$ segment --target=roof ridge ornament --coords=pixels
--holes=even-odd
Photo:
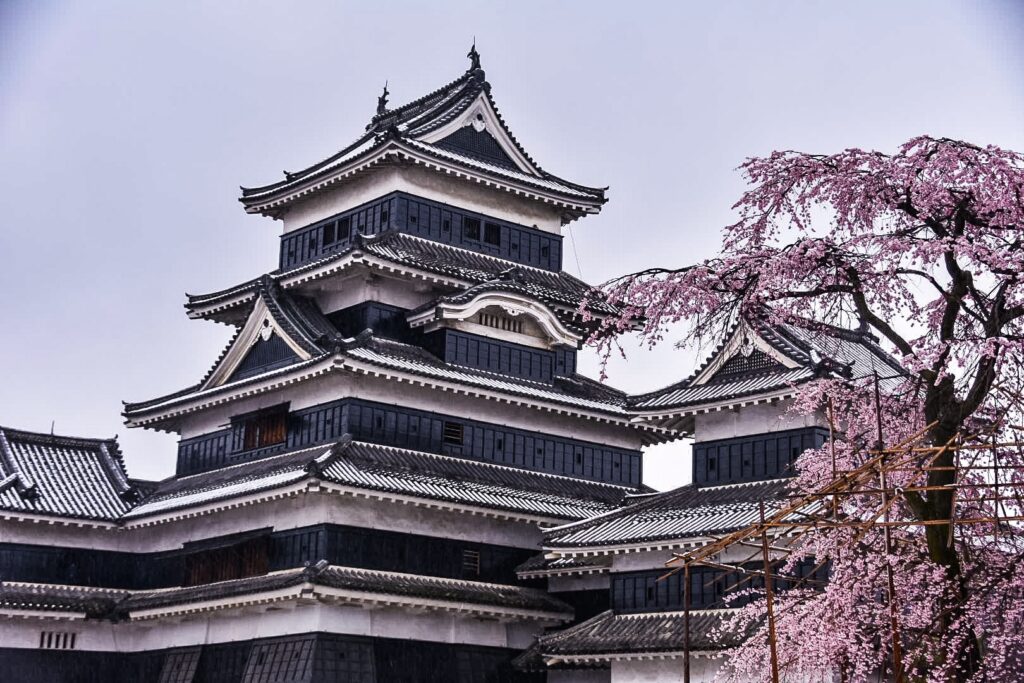
[[[481,83],[486,83],[485,78],[485,73],[481,66],[481,60],[480,55],[476,48],[475,39],[474,35],[472,47],[466,56],[471,60],[471,64],[467,72],[473,79]]]
[[[389,93],[388,86],[388,82],[386,79],[382,94],[378,98],[376,113],[379,117],[387,112],[387,106]]]

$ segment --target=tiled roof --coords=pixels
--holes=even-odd
[[[618,390],[580,375],[554,378],[553,383],[538,382],[446,363],[420,347],[386,339],[367,336],[359,344],[347,347],[343,353],[349,357],[383,367],[465,385],[536,399],[619,416],[625,416],[626,395]]]
[[[552,613],[568,618],[573,613],[570,606],[538,589],[328,565],[322,561],[313,566],[276,572],[265,575],[201,585],[157,590],[123,591],[45,584],[0,583],[0,609],[83,612],[92,617],[122,618],[143,611],[214,600],[221,600],[275,591],[305,584],[346,591],[348,599],[358,600],[361,593],[410,599],[419,599],[459,605],[474,605]]]
[[[116,440],[89,439],[57,436],[0,428],[0,510],[30,514],[105,521],[114,521],[129,509],[136,493],[127,477]]]
[[[355,253],[366,253],[393,264],[459,280],[467,287],[501,280],[515,284],[519,292],[535,297],[546,304],[561,308],[570,314],[574,313],[592,290],[591,286],[563,271],[557,272],[527,266],[510,261],[392,230],[369,236],[359,235],[351,246],[320,259],[286,271],[276,270],[264,276],[280,283],[287,289],[289,280],[304,273],[321,269],[348,259]],[[261,282],[258,278],[253,280],[215,292],[189,296],[185,307],[190,310],[213,305],[239,297],[246,301],[250,300]],[[612,314],[618,310],[596,296],[589,306],[595,314]]]
[[[758,502],[764,500],[768,515],[787,499],[791,480],[771,480],[700,488],[689,484],[671,491],[633,498],[634,502],[609,513],[547,530],[543,544],[548,549],[613,546],[685,539],[723,533],[744,527],[757,521],[759,516]]]
[[[610,562],[607,558],[593,557],[564,557],[548,558],[546,553],[541,552],[516,567],[517,577],[525,579],[558,574],[564,572],[578,573],[607,572],[610,567]]]
[[[250,208],[286,195],[290,191],[312,182],[329,178],[335,172],[369,158],[386,146],[405,147],[449,162],[473,172],[534,187],[599,207],[605,200],[604,189],[588,187],[567,181],[545,171],[531,159],[505,123],[490,93],[490,88],[481,69],[471,68],[458,78],[442,87],[401,107],[381,112],[372,118],[363,135],[354,142],[330,157],[298,172],[286,173],[283,180],[262,187],[243,188],[241,201]],[[479,98],[484,98],[497,116],[497,121],[502,133],[526,162],[527,169],[512,168],[509,164],[491,164],[475,155],[458,153],[442,141],[427,142],[424,138],[462,115]]]
[[[187,477],[169,479],[159,484],[155,492],[124,517],[130,520],[278,488],[315,476],[322,480],[348,487],[556,519],[579,519],[613,509],[630,490],[623,487],[534,472],[527,470],[353,441],[345,439],[333,447],[321,446]]]
[[[91,618],[100,618],[113,615],[118,604],[131,594],[130,591],[71,586],[0,581],[0,614],[5,610],[58,612],[70,612],[83,614]]]
[[[581,623],[539,638],[537,648],[546,661],[563,657],[582,657],[614,654],[679,653],[684,650],[685,631],[683,612],[664,612],[624,614],[607,611]],[[695,610],[690,612],[690,651],[711,651],[724,649],[738,644],[738,639],[718,637],[716,633],[730,615],[728,610]]]
[[[868,333],[814,323],[814,330],[788,325],[772,325],[759,321],[748,323],[759,337],[794,363],[795,367],[782,367],[777,364],[719,381],[696,382],[708,366],[717,359],[732,336],[738,332],[739,325],[734,326],[711,356],[688,378],[652,392],[631,397],[629,405],[639,411],[656,412],[740,398],[793,387],[818,377],[865,378],[877,371],[884,378],[903,372],[895,359],[879,346],[878,341]]]
[[[377,337],[365,331],[354,338],[344,339],[330,321],[326,319],[312,300],[292,295],[265,276],[254,285],[259,296],[288,335],[302,344],[312,356],[310,360],[271,370],[216,387],[204,387],[204,380],[183,390],[141,402],[125,403],[124,412],[127,417],[137,417],[151,411],[186,402],[211,392],[224,391],[304,368],[334,355],[340,358],[349,358],[404,373],[410,373],[442,381],[551,402],[580,409],[599,412],[623,418],[627,401],[626,393],[580,375],[556,378],[549,384],[446,363],[422,347]],[[538,269],[527,269],[538,282],[542,275],[558,276]],[[207,375],[211,375],[226,354],[226,349]],[[410,238],[421,244],[431,244],[418,238]],[[483,262],[496,259],[480,256]]]

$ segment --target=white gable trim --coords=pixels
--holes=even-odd
[[[746,322],[742,322],[722,349],[705,368],[693,381],[691,385],[702,385],[709,381],[714,375],[728,360],[744,350],[745,341],[749,340],[753,348],[762,351],[771,358],[789,369],[794,369],[802,366],[798,362],[780,352],[766,341],[749,326]]]
[[[224,384],[245,358],[248,353],[257,342],[269,340],[275,334],[281,338],[298,357],[302,361],[308,361],[313,357],[294,341],[281,327],[261,298],[257,297],[254,307],[241,331],[232,346],[199,390],[204,390]]]
[[[525,158],[508,136],[500,122],[497,113],[484,93],[481,93],[462,115],[457,117],[447,124],[416,139],[429,144],[435,144],[466,126],[472,126],[477,132],[486,132],[491,135],[522,172],[541,177],[539,170]]]
[[[486,292],[478,295],[468,302],[463,304],[440,303],[434,308],[408,318],[409,326],[416,327],[429,325],[438,321],[467,321],[482,310],[491,307],[498,307],[512,317],[526,315],[536,322],[550,339],[549,346],[564,345],[576,347],[582,338],[564,326],[551,309],[543,304],[520,295],[503,292]]]

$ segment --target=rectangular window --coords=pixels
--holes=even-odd
[[[326,245],[332,244],[336,238],[336,230],[335,232],[336,225],[333,221],[324,226],[323,231],[323,244]]]
[[[492,223],[485,223],[484,242],[496,246],[500,246],[500,241],[501,229],[499,225]]]
[[[464,434],[462,424],[446,421],[443,425],[443,444],[462,446]]]
[[[284,443],[286,439],[286,433],[287,413],[283,411],[276,411],[247,419],[243,425],[243,450],[254,450]]]
[[[193,553],[185,557],[186,579],[185,585],[198,585],[266,574],[269,570],[269,562],[268,543],[266,538],[259,538],[223,548],[217,548]]]
[[[463,217],[463,238],[469,240],[478,241],[480,240],[481,220],[468,217]]]
[[[479,577],[481,570],[480,552],[467,549],[463,550],[462,567],[463,578],[475,577]]]

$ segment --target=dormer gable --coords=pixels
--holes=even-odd
[[[250,377],[311,359],[324,353],[332,337],[341,337],[313,303],[279,292],[279,286],[268,278],[262,278],[258,286],[258,295],[246,320],[202,383],[200,389],[206,389]]]
[[[578,348],[583,335],[565,324],[552,309],[537,300],[516,291],[514,287],[505,287],[498,283],[486,283],[455,296],[446,297],[410,313],[407,319],[411,328],[429,332],[444,328],[460,330],[513,343],[545,349],[560,347]]]
[[[727,340],[695,375],[690,382],[691,386],[731,381],[754,375],[797,368],[808,364],[809,358],[803,353],[787,353],[767,340],[745,321],[735,326]]]

